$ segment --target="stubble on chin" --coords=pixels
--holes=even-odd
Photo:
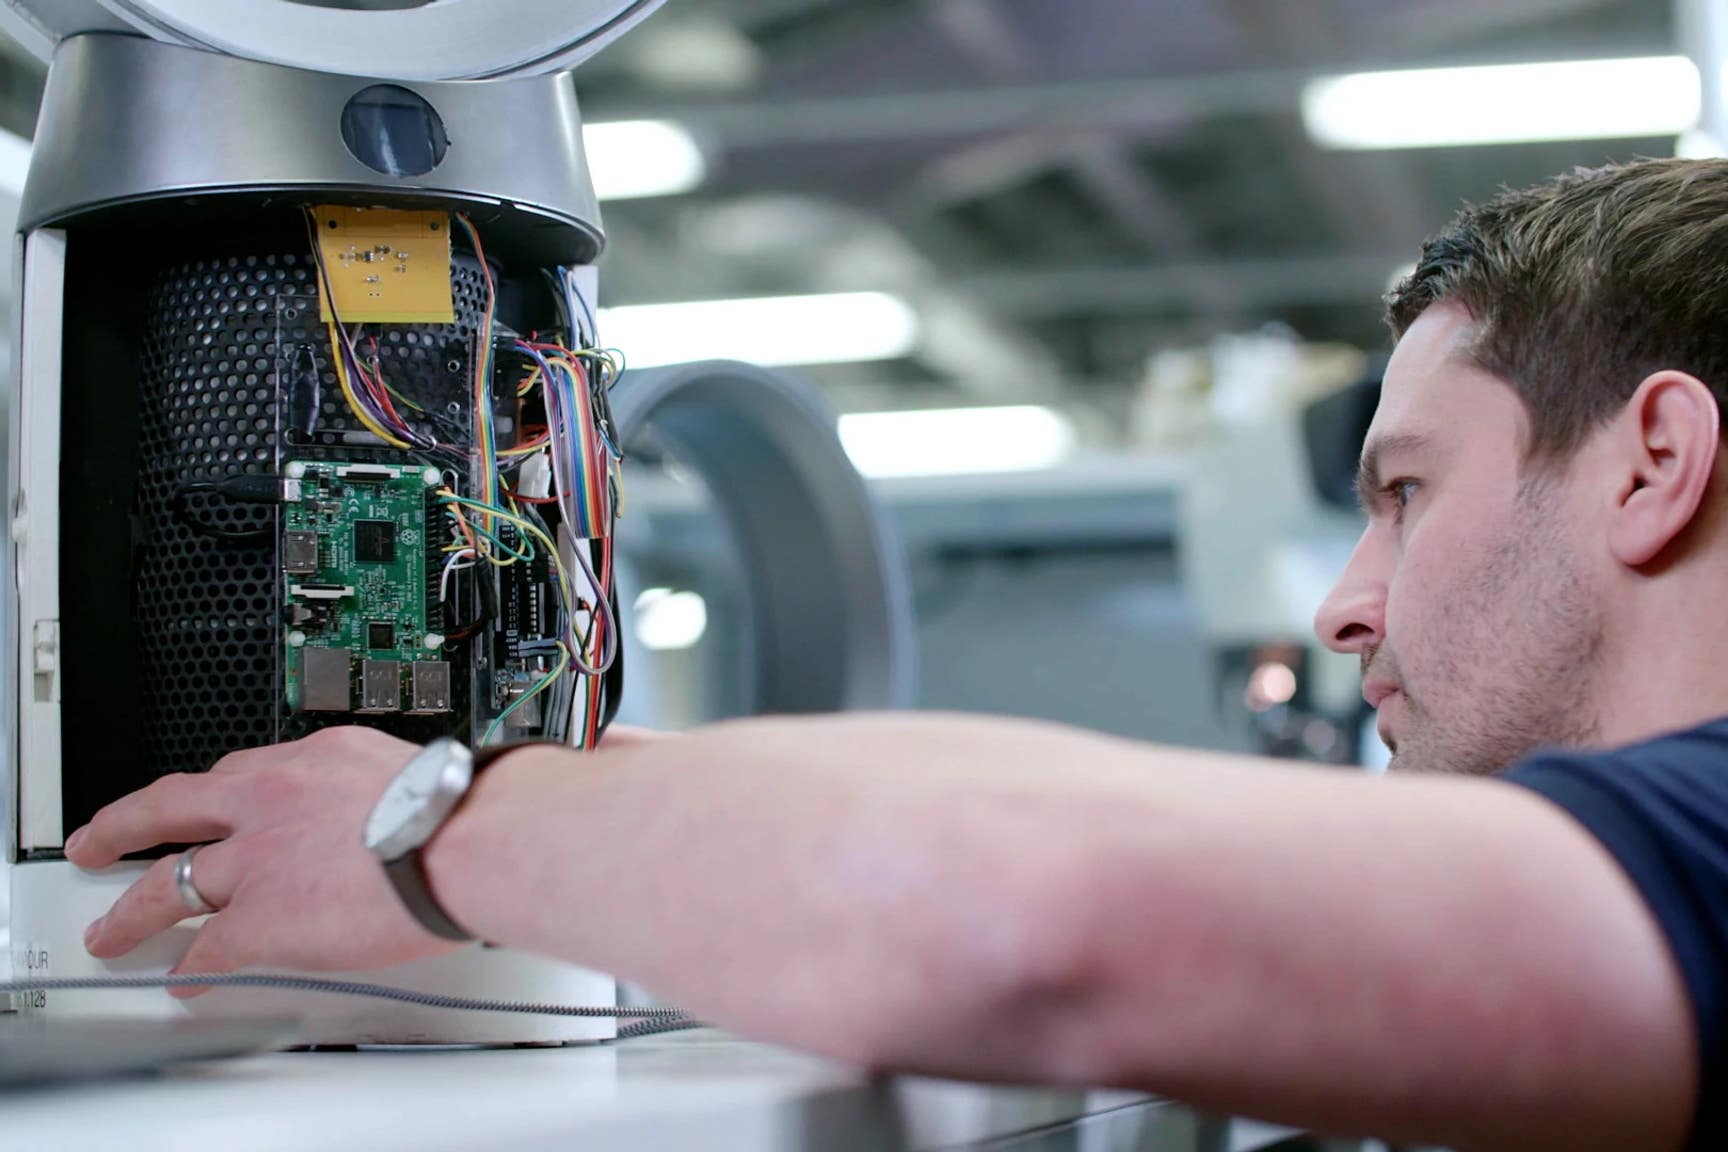
[[[1404,727],[1398,736],[1393,765],[1399,772],[1479,776],[1499,775],[1542,746],[1589,747],[1600,729],[1591,702],[1601,660],[1602,628],[1600,609],[1573,558],[1555,510],[1556,491],[1533,485],[1520,494],[1520,521],[1482,555],[1471,581],[1444,600],[1477,609],[1434,633],[1449,640],[1428,669],[1437,700],[1420,683],[1414,696],[1402,680]]]

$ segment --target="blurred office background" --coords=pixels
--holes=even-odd
[[[602,335],[640,365],[725,355],[778,366],[814,384],[840,414],[847,447],[874,482],[912,561],[918,706],[1047,716],[1137,737],[1350,762],[1365,754],[1352,660],[1326,657],[1307,623],[1360,526],[1340,488],[1387,344],[1379,298],[1458,205],[1586,163],[1715,149],[1708,109],[1719,105],[1713,2],[1656,0],[672,0],[661,13],[577,73],[608,230]],[[699,488],[650,442],[636,446],[625,525],[634,617],[630,719],[678,727],[736,711],[741,589]],[[0,52],[0,128],[29,138],[43,69],[10,46]],[[1355,73],[1559,62],[1566,67],[1338,81]],[[0,162],[0,194],[15,197],[21,162]],[[324,0],[351,7],[407,7],[413,0]]]
[[[1347,433],[1311,443],[1310,405],[1375,375],[1389,348],[1379,298],[1458,205],[1580,165],[1712,147],[1697,129],[1704,96],[1689,56],[1708,55],[1708,5],[1642,0],[677,0],[578,79],[594,121],[671,125],[685,155],[646,129],[620,128],[618,172],[648,179],[647,155],[662,156],[669,193],[609,202],[606,300],[615,307],[812,295],[827,302],[732,313],[624,312],[607,332],[640,362],[716,353],[775,363],[816,384],[840,412],[855,459],[872,474],[913,561],[919,705],[1045,716],[1145,738],[1348,761],[1365,754],[1354,665],[1315,646],[1307,622],[1360,528],[1351,507],[1321,500],[1327,468],[1354,464]],[[726,565],[697,559],[696,533],[639,533],[637,638],[652,643],[652,718],[679,724],[729,710]],[[1634,59],[1645,72],[1572,70],[1428,76],[1389,81],[1391,96],[1325,85],[1343,75],[1411,69]],[[700,504],[664,501],[642,484],[645,520],[700,519]]]

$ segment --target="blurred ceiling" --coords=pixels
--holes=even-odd
[[[904,290],[937,315],[921,362],[812,371],[845,397],[869,405],[871,387],[1023,398],[1052,395],[1109,403],[1141,377],[1150,351],[1278,321],[1311,338],[1385,347],[1377,300],[1394,272],[1463,200],[1609,158],[1672,154],[1672,138],[1370,153],[1325,153],[1306,140],[1295,102],[1303,82],[1315,74],[1368,68],[1672,53],[1676,48],[1672,5],[1662,0],[707,0],[669,3],[660,14],[577,76],[590,118],[665,117],[693,127],[710,151],[714,176],[694,197],[609,204],[609,294],[618,301],[857,288]]]
[[[607,204],[606,296],[611,304],[855,289],[899,291],[920,307],[927,335],[915,359],[809,370],[845,408],[948,402],[959,398],[1056,399],[1111,412],[1143,375],[1150,352],[1278,322],[1309,338],[1384,348],[1377,301],[1394,272],[1461,202],[1582,164],[1673,152],[1671,138],[1369,153],[1326,153],[1307,141],[1295,106],[1302,83],[1316,74],[1384,67],[1674,53],[1673,6],[1664,0],[671,0],[659,14],[577,74],[588,119],[662,118],[691,127],[710,156],[711,178],[695,195]],[[0,53],[0,126],[29,134],[43,69],[8,44]],[[347,7],[405,7],[415,0],[312,0]]]

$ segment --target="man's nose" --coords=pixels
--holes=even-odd
[[[1376,550],[1369,533],[1364,533],[1343,573],[1316,615],[1315,630],[1320,641],[1331,650],[1344,654],[1360,655],[1365,649],[1379,645],[1384,640],[1387,575],[1375,554]]]

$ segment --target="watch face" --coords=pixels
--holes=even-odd
[[[444,739],[427,746],[393,779],[373,809],[365,829],[365,844],[383,860],[393,860],[425,844],[454,810],[466,792],[472,778],[472,758],[468,750],[454,740]]]

